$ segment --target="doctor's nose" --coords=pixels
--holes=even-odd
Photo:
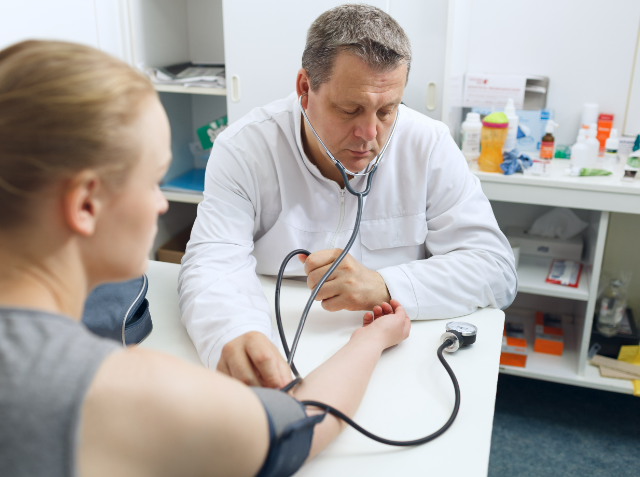
[[[377,119],[375,116],[372,118],[364,118],[356,126],[354,130],[354,135],[359,138],[367,142],[373,142],[377,136]]]

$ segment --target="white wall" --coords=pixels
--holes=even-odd
[[[599,102],[601,112],[615,114],[614,125],[621,131],[625,114],[640,19],[640,0],[467,0],[465,7],[471,16],[466,63],[466,72],[508,73],[545,75],[550,78],[547,107],[554,109],[560,127],[557,131],[557,143],[572,144],[578,131],[583,102]],[[456,54],[465,55],[464,48],[460,45]],[[464,38],[468,33],[458,32]]]

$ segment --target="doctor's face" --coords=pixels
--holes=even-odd
[[[362,170],[373,160],[384,145],[395,119],[405,86],[407,70],[405,63],[390,71],[380,72],[371,69],[359,58],[348,52],[342,52],[337,55],[332,73],[329,81],[320,85],[315,91],[310,91],[307,97],[303,98],[302,104],[314,128],[331,153],[349,170],[356,172]],[[316,163],[321,160],[325,162],[330,160],[313,135],[307,138],[307,145]],[[322,164],[317,164],[319,168],[323,169]]]

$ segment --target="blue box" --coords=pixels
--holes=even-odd
[[[545,133],[547,121],[554,118],[554,111],[550,109],[543,109],[541,110],[516,110],[516,114],[519,119],[519,123],[517,141],[517,147],[520,152],[530,152],[534,153],[539,152],[541,140]],[[472,112],[481,114],[481,118],[493,112],[503,112],[503,109],[493,109],[489,107],[473,107]]]

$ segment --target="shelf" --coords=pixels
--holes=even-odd
[[[552,259],[531,257],[527,256],[520,256],[519,263],[517,270],[518,280],[518,292],[578,300],[583,301],[588,301],[589,296],[590,272],[588,265],[584,265],[579,282],[579,286],[575,288],[548,283],[545,281],[551,266]]]
[[[226,96],[226,88],[216,88],[194,87],[185,87],[180,85],[164,84],[154,84],[155,90],[159,92],[168,92],[189,94],[206,95]]]
[[[163,191],[162,192],[164,196],[168,201],[173,202],[192,203],[197,204],[203,201],[203,193],[186,193],[170,191]]]
[[[500,365],[500,372],[506,374],[590,388],[623,393],[633,394],[633,385],[629,380],[625,380],[601,377],[598,368],[587,364],[584,376],[577,375],[579,357],[578,352],[579,342],[577,338],[578,328],[574,326],[563,322],[565,343],[563,356],[556,356],[533,352],[534,325],[531,319],[525,325],[526,331],[528,353],[526,367],[522,368]]]

